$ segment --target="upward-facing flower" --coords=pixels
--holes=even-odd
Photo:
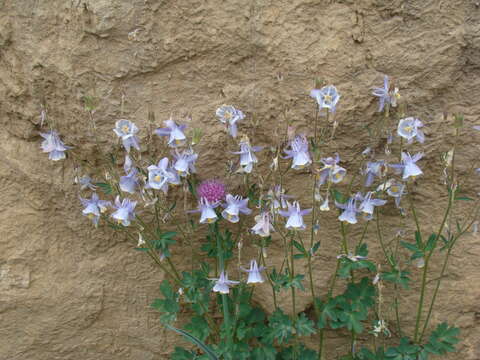
[[[384,81],[383,88],[373,88],[373,90],[372,94],[377,97],[379,98],[379,107],[378,111],[381,112],[384,108],[385,104],[389,104],[392,102],[389,90],[389,79],[387,75],[384,76]]]
[[[365,183],[365,187],[370,187],[373,183],[376,177],[381,177],[382,175],[382,168],[385,164],[385,161],[381,160],[383,161],[371,162],[367,162],[365,171],[364,172],[366,176]]]
[[[264,281],[263,277],[262,277],[261,273],[264,269],[264,267],[259,267],[256,260],[251,260],[250,263],[250,269],[240,268],[244,271],[248,273],[248,275],[247,284],[254,283],[263,283]]]
[[[230,194],[226,194],[226,203],[222,205],[225,209],[222,213],[223,218],[224,218],[230,222],[235,223],[239,222],[239,213],[241,212],[243,214],[248,215],[253,211],[248,208],[248,198],[243,199],[241,196],[234,196]]]
[[[168,168],[169,159],[165,157],[159,161],[157,165],[151,165],[147,168],[148,172],[148,178],[147,187],[150,188],[161,190],[165,193],[167,193],[169,184],[177,184],[177,178],[173,172]]]
[[[364,198],[361,194],[358,194],[358,199],[362,201],[360,205],[358,210],[366,215],[366,219],[369,220],[373,217],[374,207],[377,206],[382,206],[386,204],[388,200],[376,199],[372,199],[372,197],[374,193],[372,192],[367,192]]]
[[[359,197],[359,196],[358,192],[357,194],[349,199],[347,203],[340,203],[336,201],[335,202],[336,206],[339,208],[344,210],[340,216],[337,218],[341,221],[347,222],[351,224],[356,224],[357,220],[356,216],[359,211],[357,208],[356,202]]]
[[[303,219],[303,216],[311,212],[312,209],[301,210],[298,201],[293,202],[293,205],[287,201],[287,211],[279,210],[280,215],[287,218],[287,221],[285,227],[288,229],[301,230],[305,230],[306,226]]]
[[[95,226],[97,226],[101,213],[104,213],[111,204],[110,201],[100,200],[98,195],[94,192],[92,195],[91,199],[80,198],[81,203],[85,207],[82,211],[83,214],[91,219]]]
[[[226,192],[226,188],[224,184],[220,181],[216,179],[212,179],[201,182],[197,189],[198,197],[207,199],[211,203],[215,203],[215,202],[223,200],[225,197]]]
[[[327,111],[334,113],[336,109],[336,106],[340,98],[340,96],[335,86],[331,85],[322,87],[321,89],[314,89],[310,91],[310,96],[316,100],[318,104],[320,109],[327,109]]]
[[[120,223],[125,226],[129,226],[131,222],[135,218],[135,214],[134,210],[137,202],[124,198],[122,202],[120,202],[120,198],[118,195],[115,200],[114,207],[116,211],[110,215],[120,224]]]
[[[124,168],[126,175],[121,177],[119,183],[120,189],[125,192],[131,193],[131,194],[135,193],[136,189],[139,184],[138,179],[138,175],[137,177],[138,172],[137,168],[133,167],[132,159],[127,154],[125,158]]]
[[[342,181],[346,174],[346,169],[345,169],[337,164],[340,162],[339,154],[335,154],[335,157],[322,158],[321,161],[324,165],[324,166],[320,171],[319,185],[323,185],[328,179],[328,181],[336,184]]]
[[[242,172],[249,173],[252,171],[254,164],[258,162],[258,160],[254,153],[260,151],[264,147],[258,146],[251,146],[249,141],[247,137],[244,137],[240,142],[240,151],[236,152],[233,152],[233,154],[240,154],[240,167]]]
[[[173,155],[175,159],[175,162],[173,166],[178,175],[183,177],[187,176],[191,173],[195,173],[196,171],[195,167],[195,163],[198,157],[198,155],[191,149],[185,150],[180,154],[177,150]]]
[[[298,170],[298,169],[302,169],[312,163],[308,148],[308,143],[307,139],[305,135],[298,135],[289,143],[289,147],[283,151],[287,154],[284,159],[293,158],[291,168]]]
[[[262,237],[266,237],[270,236],[270,232],[273,232],[274,230],[273,226],[271,222],[271,216],[269,212],[265,211],[255,217],[256,224],[251,229],[253,233]]]
[[[423,153],[418,153],[412,156],[408,153],[402,152],[401,157],[401,164],[390,164],[389,166],[396,169],[397,171],[402,173],[403,180],[420,175],[424,172],[415,164],[423,157]]]
[[[237,122],[243,120],[245,116],[244,116],[243,112],[239,110],[232,106],[227,105],[223,105],[216,110],[216,116],[220,121],[228,126],[230,135],[233,137],[236,137],[238,132],[237,127]]]
[[[130,148],[133,147],[139,151],[140,149],[139,140],[136,135],[139,130],[135,124],[127,119],[122,119],[117,121],[113,130],[119,138],[121,138],[123,145],[127,152],[130,152]]]
[[[66,155],[65,154],[66,150],[71,149],[71,147],[64,144],[61,140],[57,132],[53,130],[46,133],[39,133],[44,139],[41,145],[43,152],[49,153],[49,159],[55,161],[62,160],[60,159],[65,159]]]
[[[415,138],[421,143],[423,143],[425,139],[423,131],[419,128],[423,127],[423,123],[418,119],[412,117],[408,117],[400,120],[398,125],[397,134],[403,138],[407,139],[408,144],[412,143]]]
[[[186,137],[183,131],[186,129],[187,125],[177,125],[175,121],[171,119],[169,119],[164,122],[166,128],[159,128],[155,130],[155,134],[159,136],[169,136],[168,143],[169,146],[174,147],[180,146],[184,144],[186,140]]]
[[[219,278],[211,278],[208,280],[213,280],[215,281],[215,285],[213,289],[214,292],[218,292],[222,294],[228,294],[229,292],[229,287],[235,285],[239,283],[238,281],[233,281],[228,279],[228,277],[227,273],[223,270],[222,270]]]

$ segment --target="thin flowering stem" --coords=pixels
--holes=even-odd
[[[290,278],[290,282],[292,283],[295,276],[294,257],[294,249],[293,240],[294,242],[295,229],[291,235],[291,240],[289,244],[290,250],[290,272],[289,270]],[[291,285],[292,307],[292,322],[295,329],[296,327],[297,320],[296,305],[296,294],[295,287]],[[294,360],[296,357],[298,346],[298,336],[295,330],[294,339]]]

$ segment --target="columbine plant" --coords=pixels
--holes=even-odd
[[[334,358],[345,360],[423,360],[455,350],[459,329],[446,323],[432,324],[435,305],[451,254],[459,239],[478,224],[479,202],[462,194],[456,168],[457,141],[463,129],[463,117],[456,115],[454,121],[454,146],[444,154],[443,182],[445,186],[446,202],[441,223],[436,225],[431,218],[421,219],[416,208],[415,187],[425,180],[423,154],[418,147],[428,140],[423,132],[424,123],[414,116],[405,117],[398,90],[385,75],[383,87],[373,89],[380,114],[372,141],[360,155],[361,162],[357,168],[342,162],[339,154],[330,157],[319,148],[335,138],[340,95],[334,85],[311,90],[316,114],[311,136],[296,133],[290,123],[280,143],[251,146],[255,134],[241,134],[239,143],[235,142],[242,129],[243,112],[230,105],[220,106],[214,114],[227,128],[232,151],[225,151],[229,164],[239,163],[236,172],[230,164],[228,176],[200,181],[195,162],[202,157],[199,129],[193,129],[189,137],[186,126],[171,119],[155,131],[165,141],[153,138],[146,148],[150,149],[157,145],[165,150],[161,156],[141,153],[141,143],[146,134],[130,120],[117,120],[113,130],[120,139],[126,154],[107,154],[99,172],[92,168],[76,170],[83,213],[97,226],[106,225],[130,239],[134,248],[148,255],[167,276],[160,286],[161,297],[151,305],[161,313],[160,320],[168,328],[186,337],[192,344],[190,348],[176,347],[170,357],[175,360],[198,359],[252,359],[256,360],[295,359],[333,359],[326,352],[326,329],[348,338],[343,354]],[[62,142],[57,130],[42,133],[41,149],[53,160],[65,159],[73,149]],[[402,303],[402,292],[411,291],[411,283],[418,280],[420,292],[417,304]],[[337,220],[339,234],[337,238],[323,238],[320,224]],[[282,263],[270,261],[267,250],[273,243],[284,248]],[[398,216],[398,229],[390,234],[383,221],[386,213]],[[271,303],[257,303],[254,291],[260,287],[271,292]],[[375,237],[385,258],[375,260],[369,257],[369,247]],[[455,210],[469,202],[473,204],[462,221],[455,219]],[[318,115],[327,115],[326,127],[333,123],[332,131],[318,131]],[[338,243],[338,253],[328,255],[321,245],[327,241]],[[332,268],[331,278],[319,280],[314,269]],[[297,298],[299,292],[308,292],[311,304],[301,308]],[[310,201],[302,198],[298,186],[302,181],[311,191]],[[413,305],[416,315],[410,319],[400,318],[400,308],[411,310]],[[432,274],[432,262],[442,262],[440,273]],[[189,315],[185,323],[176,321],[179,312]],[[272,159],[265,160],[268,151],[259,152],[262,148],[271,149]],[[247,252],[253,258],[245,259],[245,244],[251,244]],[[294,176],[296,185],[289,191],[289,182]],[[94,182],[90,176],[104,178],[104,182]],[[440,195],[434,204],[437,209],[442,203]],[[397,174],[387,177],[388,169],[394,169]],[[123,171],[117,160],[124,158]],[[430,235],[426,228],[437,228]],[[93,108],[88,109],[93,121]],[[241,267],[248,260],[249,268]]]

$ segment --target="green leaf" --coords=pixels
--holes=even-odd
[[[98,182],[98,183],[93,184],[97,186],[98,186],[103,193],[107,195],[111,194],[113,192],[112,189],[111,185],[107,183]]]
[[[433,250],[435,248],[437,239],[436,233],[435,235],[434,233],[430,235],[427,241],[427,243],[424,250],[425,252],[429,252]]]
[[[209,326],[207,322],[203,317],[199,316],[193,316],[190,322],[184,326],[184,329],[190,333],[192,335],[203,341],[210,335],[210,330]]]
[[[270,346],[266,345],[268,346],[263,346],[255,348],[252,352],[252,360],[275,360],[276,358],[277,351],[276,350],[273,346]]]
[[[289,316],[283,313],[282,309],[276,309],[269,318],[269,327],[267,335],[266,333],[266,338],[269,343],[273,343],[275,340],[280,344],[288,342],[291,339],[294,329],[292,322]]]
[[[412,344],[408,338],[405,337],[400,340],[400,344],[396,347],[391,347],[387,350],[385,354],[387,359],[396,360],[417,360],[417,357],[421,350],[421,349],[418,345]]]
[[[388,272],[382,272],[381,275],[381,279],[387,281],[398,284],[403,288],[408,290],[409,286],[410,279],[408,276],[411,272],[399,270],[395,268],[392,268],[392,270]]]
[[[175,351],[173,352],[171,356],[171,360],[194,360],[196,357],[195,353],[188,351],[183,348],[179,347],[175,347]]]
[[[200,340],[194,336],[183,330],[179,329],[176,328],[170,325],[166,324],[165,326],[169,329],[174,331],[182,335],[188,340],[199,347],[202,351],[204,351],[210,360],[220,360],[209,346],[205,344]]]
[[[459,342],[458,336],[460,332],[459,328],[453,327],[449,327],[447,323],[445,322],[438,325],[437,327],[432,333],[429,339],[429,341],[424,347],[427,352],[437,355],[443,355],[449,352],[453,352],[457,349],[453,346]]]
[[[306,317],[305,313],[301,313],[298,317],[296,323],[297,334],[301,336],[307,336],[312,334],[315,333],[314,324],[314,322]]]

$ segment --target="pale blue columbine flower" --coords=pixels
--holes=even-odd
[[[385,75],[384,78],[384,83],[383,88],[373,88],[373,90],[372,94],[377,97],[379,98],[379,107],[378,112],[381,112],[384,108],[385,104],[390,104],[391,102],[391,97],[389,91],[389,79],[387,75]]]
[[[372,192],[367,192],[364,198],[361,194],[357,194],[357,199],[362,201],[358,209],[360,212],[364,213],[367,220],[371,220],[372,219],[375,206],[382,206],[386,204],[387,200],[378,199],[374,199],[371,197],[375,194]]]
[[[408,144],[412,143],[415,138],[421,143],[423,143],[425,139],[424,132],[419,128],[423,127],[423,123],[418,119],[411,117],[400,119],[397,130],[398,135],[403,138],[407,139]]]
[[[287,201],[287,210],[279,210],[280,215],[287,218],[286,226],[285,224],[286,229],[301,230],[305,230],[306,226],[303,219],[303,216],[309,214],[312,209],[307,209],[301,210],[298,201],[293,202],[293,205]]]
[[[271,216],[269,212],[268,211],[265,211],[255,217],[256,224],[251,229],[253,233],[262,237],[266,237],[270,236],[270,233],[274,231],[274,229],[271,220]]]
[[[195,210],[191,210],[187,212],[193,213],[200,212],[201,214],[199,222],[202,224],[206,223],[211,224],[209,223],[214,223],[218,218],[218,217],[214,209],[220,205],[220,202],[209,202],[206,198],[202,197],[201,197],[198,204],[198,208]]]
[[[320,170],[319,185],[323,185],[328,179],[328,181],[336,184],[342,181],[346,174],[346,169],[345,169],[337,164],[340,162],[339,154],[335,154],[335,158],[330,157],[326,158],[322,158],[321,161],[323,163],[324,167]]]
[[[40,136],[44,138],[44,142],[42,140],[41,147],[44,153],[49,153],[49,159],[55,161],[61,160],[66,158],[66,153],[65,155],[66,150],[71,149],[71,147],[64,144],[61,140],[57,132],[53,130],[46,133],[40,133]]]
[[[367,162],[366,167],[364,173],[366,176],[365,183],[365,187],[370,187],[373,183],[376,177],[381,177],[382,175],[382,168],[385,164],[385,161],[381,161],[371,162]]]
[[[325,109],[330,112],[334,113],[336,109],[336,106],[340,98],[337,89],[332,85],[322,87],[321,89],[315,89],[311,90],[310,95],[313,98],[317,101],[320,110]]]
[[[133,165],[131,158],[127,155],[126,155],[124,164],[124,168],[126,175],[120,177],[119,186],[122,191],[134,194],[136,190],[139,185],[138,176],[138,170]]]
[[[341,221],[347,222],[351,224],[356,224],[357,220],[356,216],[359,211],[357,208],[356,202],[359,197],[359,193],[357,193],[357,194],[349,199],[347,203],[340,203],[336,201],[335,200],[335,205],[339,208],[344,210],[338,218]]]
[[[168,168],[169,159],[165,157],[159,161],[157,165],[151,165],[147,168],[148,174],[147,188],[161,190],[165,193],[167,193],[169,183],[174,184],[176,183],[177,178],[175,175],[175,173]]]
[[[249,199],[247,198],[244,199],[240,196],[234,196],[230,194],[226,194],[226,203],[222,204],[225,210],[222,211],[222,217],[229,221],[229,222],[236,223],[239,221],[239,213],[243,214],[248,215],[253,211],[248,208],[248,203]]]
[[[216,116],[220,121],[228,126],[230,135],[235,138],[237,135],[238,130],[237,129],[237,122],[243,120],[245,116],[242,111],[239,110],[232,106],[227,105],[223,105],[216,110]]]
[[[159,128],[155,130],[155,134],[159,136],[169,136],[168,142],[167,142],[170,147],[175,147],[183,145],[186,141],[186,137],[183,131],[186,129],[187,125],[177,125],[175,121],[171,119],[169,119],[164,122],[166,128]]]
[[[269,189],[267,196],[268,201],[270,205],[271,212],[274,213],[280,208],[286,208],[287,206],[287,199],[293,198],[294,196],[285,194],[285,189],[282,188],[281,185],[276,185],[271,189]]]
[[[289,144],[290,149],[285,149],[284,152],[288,155],[284,157],[285,159],[292,158],[292,163],[291,168],[298,170],[298,169],[302,169],[312,163],[308,148],[308,141],[305,135],[297,135]]]
[[[130,148],[133,147],[139,151],[140,149],[139,140],[136,135],[139,130],[135,124],[127,119],[122,119],[117,121],[113,130],[119,138],[121,138],[123,145],[127,152],[130,152]]]
[[[98,195],[94,192],[90,199],[80,198],[81,203],[85,207],[82,211],[83,214],[91,219],[95,226],[99,225],[98,224],[101,213],[104,213],[111,204],[110,201],[100,200]]]
[[[175,161],[173,165],[173,168],[179,176],[184,177],[188,176],[191,173],[196,173],[195,165],[196,159],[197,161],[198,155],[191,149],[185,150],[181,153],[177,151],[173,154]]]
[[[264,148],[260,146],[251,146],[248,138],[245,138],[239,143],[240,147],[240,151],[232,153],[240,155],[240,168],[242,172],[246,173],[250,173],[253,169],[254,164],[258,163],[258,160],[254,153],[259,151]]]
[[[390,182],[390,183],[387,189],[387,194],[390,196],[394,197],[395,201],[396,207],[400,207],[400,205],[401,199],[404,194],[406,194],[405,188],[405,184],[404,184],[400,182]]]
[[[87,175],[84,175],[78,179],[78,183],[80,186],[80,190],[91,189],[89,190],[95,191],[97,188],[97,186],[92,183],[92,178]]]
[[[264,267],[259,267],[256,260],[251,260],[250,263],[250,269],[240,268],[244,271],[248,273],[247,285],[248,284],[263,283],[264,281],[263,277],[262,277],[261,273],[264,269]]]
[[[418,153],[412,156],[408,153],[402,152],[401,157],[401,164],[390,164],[389,166],[393,168],[398,172],[402,172],[402,179],[405,180],[410,177],[414,177],[423,174],[422,170],[415,164],[423,157],[423,153]]]
[[[237,281],[229,280],[228,278],[228,274],[223,270],[222,270],[219,278],[209,278],[209,280],[211,280],[215,281],[215,285],[213,288],[213,292],[218,292],[222,294],[228,294],[229,292],[229,287],[240,283]]]
[[[120,223],[124,226],[130,226],[131,221],[135,219],[135,212],[134,212],[137,202],[124,198],[120,203],[120,198],[121,197],[117,196],[114,203],[115,212],[111,214],[111,217],[115,219],[120,225]]]

